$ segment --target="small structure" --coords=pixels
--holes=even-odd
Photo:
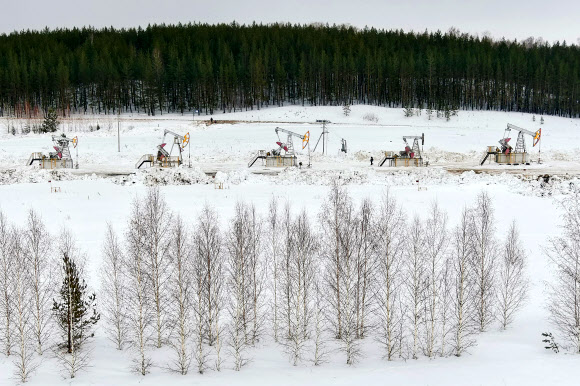
[[[341,151],[345,153],[346,155],[347,151],[347,143],[346,139],[342,138],[341,139]]]
[[[149,167],[163,167],[161,168],[177,167],[183,163],[182,154],[183,150],[189,145],[190,137],[189,133],[187,133],[183,136],[169,130],[165,130],[161,145],[157,145],[157,155],[150,154],[146,154],[141,157],[135,166],[138,170],[146,165]],[[167,134],[174,138],[173,139],[169,152],[166,148],[167,143],[166,140]],[[178,155],[171,155],[176,147]]]
[[[330,133],[328,129],[327,125],[331,123],[329,120],[322,119],[324,120],[316,120],[316,123],[322,123],[322,130],[321,134],[312,151],[315,152],[322,138],[322,154],[327,156],[328,146],[328,137]],[[347,142],[345,138],[341,138],[341,147],[340,151],[346,154],[347,152]]]
[[[402,166],[403,167],[414,166],[416,167],[423,166],[423,161],[422,152],[419,143],[420,139],[422,147],[424,144],[424,133],[420,136],[403,136],[403,140],[405,144],[405,149],[399,152],[391,151],[385,152],[384,157],[379,161],[378,166],[380,167],[385,166],[398,167]],[[412,146],[408,145],[408,140],[413,140]]]
[[[69,144],[73,143],[73,148],[77,148],[78,142],[78,137],[68,138],[64,133],[60,136],[52,136],[54,152],[49,152],[48,155],[38,152],[32,153],[27,162],[28,167],[37,163],[40,169],[55,169],[68,168],[72,169],[74,165],[69,146]],[[78,153],[77,155],[77,166],[78,164]]]
[[[541,136],[541,128],[535,132],[524,129],[508,123],[503,138],[499,140],[500,147],[494,146],[488,146],[485,155],[480,164],[482,166],[491,155],[495,162],[499,164],[515,165],[522,164],[530,165],[530,160],[529,153],[527,152],[525,139],[524,135],[530,135],[533,139],[533,148],[540,142]],[[510,135],[512,130],[518,133],[515,149],[510,145],[511,138]]]
[[[257,154],[248,162],[248,167],[252,167],[257,160],[262,160],[262,165],[270,167],[279,167],[298,166],[297,158],[293,143],[293,137],[296,137],[302,140],[302,149],[308,148],[308,167],[311,167],[310,156],[310,132],[308,131],[303,135],[277,127],[275,130],[278,140],[276,143],[279,147],[268,152],[264,150],[259,150]],[[286,143],[280,139],[280,132],[281,132],[287,135]]]

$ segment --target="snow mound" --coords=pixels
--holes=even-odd
[[[212,180],[199,168],[187,169],[183,168],[169,169],[154,169],[140,170],[134,174],[117,178],[117,179],[113,181],[119,184],[126,185],[138,183],[146,186],[165,185],[181,185],[204,184],[209,184]]]
[[[10,169],[0,170],[0,185],[7,185],[21,183],[36,183],[54,181],[62,181],[80,179],[87,179],[87,176],[79,177],[81,176],[76,176],[66,170],[43,170],[24,168],[12,168]]]

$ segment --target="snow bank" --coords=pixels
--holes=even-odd
[[[64,170],[45,170],[22,168],[14,168],[12,169],[8,169],[0,170],[0,185],[6,185],[22,183],[36,183],[54,181],[66,181],[78,179],[85,179],[91,177],[74,175],[70,171]]]
[[[136,184],[137,183],[147,186],[160,185],[183,185],[208,184],[211,182],[211,178],[206,175],[200,168],[184,169],[186,168],[164,169],[151,168],[151,169],[140,170],[135,173],[127,176],[115,177],[113,178],[113,182],[124,185]]]

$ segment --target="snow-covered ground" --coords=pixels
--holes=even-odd
[[[281,349],[267,339],[252,354],[254,360],[239,373],[226,369],[219,373],[210,371],[203,375],[192,373],[185,377],[164,371],[168,356],[164,351],[156,352],[154,357],[158,366],[145,378],[131,372],[129,354],[117,352],[99,330],[95,340],[94,365],[75,379],[74,384],[192,384],[305,384],[328,385],[374,384],[445,385],[453,384],[522,385],[568,384],[580,376],[577,355],[556,354],[543,349],[540,333],[552,330],[547,321],[543,281],[549,278],[547,262],[540,248],[550,236],[558,233],[558,211],[555,199],[563,195],[540,197],[530,184],[511,176],[503,175],[498,184],[493,181],[494,177],[469,174],[447,183],[432,182],[424,184],[420,191],[413,181],[403,178],[388,184],[372,180],[348,185],[354,198],[371,197],[376,204],[388,185],[410,217],[423,213],[434,199],[448,212],[453,225],[463,206],[470,205],[481,190],[486,190],[493,198],[496,211],[498,236],[503,236],[513,217],[517,218],[524,244],[529,255],[529,275],[532,283],[530,300],[507,332],[499,332],[496,327],[478,337],[478,345],[470,350],[469,355],[460,357],[385,362],[378,342],[368,339],[364,347],[366,358],[354,367],[345,366],[342,353],[333,354],[326,365],[315,367],[307,363],[292,367]],[[100,251],[107,221],[113,222],[120,230],[124,227],[132,198],[146,191],[141,183],[123,185],[102,179],[53,182],[63,192],[50,194],[49,183],[0,185],[0,205],[8,217],[22,224],[29,207],[39,210],[54,233],[64,226],[72,230],[83,250],[87,253],[91,285],[98,289],[97,273],[101,258]],[[315,216],[329,187],[305,182],[283,183],[271,176],[261,176],[255,180],[247,180],[217,191],[212,184],[162,186],[162,190],[172,209],[191,222],[206,201],[217,207],[224,225],[231,216],[237,200],[252,200],[264,215],[271,195],[290,200],[295,210],[306,209]],[[61,382],[59,370],[53,359],[46,359],[29,384],[46,385]],[[12,362],[0,356],[0,385],[7,381],[12,371]]]
[[[551,279],[549,264],[541,249],[550,237],[558,234],[561,214],[557,203],[579,187],[580,147],[576,134],[580,128],[580,120],[544,116],[542,150],[543,166],[519,167],[520,174],[499,173],[511,167],[488,167],[496,173],[448,172],[445,168],[476,169],[485,146],[496,144],[508,122],[534,131],[540,127],[538,115],[535,123],[529,114],[461,111],[451,121],[423,116],[405,118],[401,110],[353,105],[350,117],[343,116],[341,107],[291,107],[215,115],[213,119],[246,122],[212,124],[192,123],[191,116],[164,115],[159,117],[121,116],[121,154],[117,152],[117,120],[104,117],[77,118],[64,124],[67,135],[79,135],[80,173],[37,171],[22,166],[32,151],[50,151],[51,141],[48,135],[0,135],[0,207],[11,221],[23,225],[28,208],[38,209],[54,234],[64,226],[70,229],[87,255],[90,285],[98,290],[99,283],[97,273],[101,263],[101,249],[107,221],[113,223],[120,233],[124,229],[132,198],[145,193],[148,185],[158,183],[172,210],[192,223],[206,201],[215,207],[225,228],[238,200],[254,202],[262,215],[267,215],[267,205],[272,196],[290,200],[294,211],[306,209],[313,218],[318,213],[331,181],[343,179],[356,202],[368,196],[376,203],[388,188],[393,193],[410,219],[415,214],[422,215],[435,199],[446,212],[453,227],[464,206],[471,205],[483,189],[492,196],[496,215],[497,237],[503,238],[512,220],[516,218],[528,257],[528,273],[531,283],[529,300],[508,331],[500,332],[496,326],[477,338],[478,344],[466,356],[386,362],[379,343],[369,338],[362,347],[366,358],[354,366],[347,366],[341,353],[333,353],[326,364],[316,367],[307,362],[293,367],[284,352],[268,337],[251,351],[253,361],[239,372],[232,371],[229,361],[222,372],[209,371],[202,375],[192,372],[186,376],[173,374],[164,369],[169,359],[167,350],[153,351],[156,366],[145,378],[132,373],[129,354],[115,350],[99,328],[94,343],[93,366],[79,375],[71,384],[86,385],[155,385],[163,384],[252,385],[355,385],[359,384],[426,385],[523,385],[576,384],[580,376],[579,356],[563,352],[557,355],[543,348],[540,333],[555,330],[548,324],[544,281]],[[314,141],[318,139],[322,127],[313,123],[318,118],[332,121],[329,157],[314,156],[312,170],[287,169],[276,175],[251,174],[245,165],[255,151],[274,147],[276,125],[300,132],[310,131]],[[182,133],[191,132],[193,169],[142,172],[105,178],[93,174],[133,171],[134,164],[142,154],[153,152],[166,128]],[[387,172],[368,166],[369,155],[379,158],[381,150],[402,150],[402,135],[422,134],[426,137],[425,152],[434,167]],[[46,358],[30,381],[30,385],[69,384],[61,376],[55,359]],[[13,364],[0,355],[0,385],[16,383],[11,377]],[[540,172],[560,175],[547,185],[535,179]],[[338,154],[342,136],[348,140],[350,154],[343,158]],[[84,131],[98,120],[101,128],[97,133]],[[364,120],[365,114],[375,114],[377,123]],[[225,189],[216,189],[215,180],[225,182]],[[60,186],[61,193],[51,193],[50,186]],[[214,178],[206,175],[208,171],[218,171]]]
[[[249,160],[259,150],[269,150],[276,147],[275,127],[282,127],[302,134],[310,130],[312,150],[322,131],[322,126],[315,121],[323,118],[332,122],[328,127],[330,133],[328,157],[320,157],[321,143],[312,155],[313,169],[343,169],[347,167],[359,168],[368,165],[371,155],[378,161],[385,150],[404,150],[402,135],[425,135],[424,153],[431,166],[451,169],[500,170],[539,170],[552,174],[580,171],[580,143],[576,137],[580,127],[580,120],[557,117],[546,117],[543,125],[538,115],[534,122],[532,114],[471,111],[461,111],[449,121],[434,116],[430,121],[424,110],[420,116],[405,117],[402,109],[358,105],[352,106],[350,115],[346,118],[341,107],[312,107],[290,106],[224,114],[217,114],[212,117],[217,123],[209,124],[209,116],[200,116],[167,114],[154,117],[124,114],[120,116],[75,116],[62,122],[61,128],[69,137],[79,136],[78,153],[81,173],[133,172],[138,159],[144,154],[156,153],[156,146],[161,142],[164,128],[182,134],[191,133],[191,149],[186,149],[184,156],[188,164],[190,150],[192,164],[207,172],[228,171],[246,168]],[[497,145],[508,122],[532,131],[542,128],[541,152],[543,164],[513,167],[498,166],[493,164],[478,167],[486,146]],[[0,168],[22,168],[32,152],[47,152],[53,149],[50,135],[10,135],[6,129],[8,124],[24,125],[25,121],[0,118]],[[531,136],[526,138],[532,161],[537,161],[539,147],[532,148]],[[339,152],[341,138],[347,139],[348,156]],[[117,131],[120,127],[121,152],[118,152]],[[307,161],[306,150],[300,152],[302,161]],[[97,123],[101,130],[90,132],[90,127],[96,129]],[[294,138],[295,145],[299,150],[299,140]]]

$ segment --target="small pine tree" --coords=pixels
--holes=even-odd
[[[49,132],[56,132],[57,129],[59,124],[58,117],[56,110],[52,108],[50,108],[47,113],[43,123],[42,126],[42,132],[46,133]]]
[[[536,118],[534,114],[533,116],[533,122],[537,121],[536,120]]]
[[[432,120],[431,119],[433,115],[433,110],[430,108],[429,107],[426,111],[428,118],[428,120]]]
[[[544,123],[544,119],[542,115],[540,122],[543,126]]]
[[[545,343],[544,349],[552,350],[555,353],[559,353],[559,346],[556,342],[552,334],[553,333],[542,333],[543,338],[542,342]]]
[[[409,117],[413,116],[414,112],[414,109],[411,107],[405,107],[404,109],[404,113],[405,117]]]
[[[452,113],[452,111],[449,106],[446,105],[444,109],[444,115],[447,121],[450,121]]]
[[[66,349],[67,353],[72,353],[73,349],[80,347],[88,338],[93,337],[92,326],[96,324],[100,319],[100,315],[97,311],[96,306],[96,294],[92,292],[89,296],[86,292],[87,286],[84,279],[80,277],[80,273],[75,262],[68,255],[68,253],[63,253],[63,260],[62,264],[63,274],[63,282],[59,294],[59,299],[53,301],[53,311],[58,325],[62,331],[64,340],[58,347]]]
[[[349,116],[351,111],[350,106],[347,102],[343,107],[343,111],[344,115],[348,117]]]

